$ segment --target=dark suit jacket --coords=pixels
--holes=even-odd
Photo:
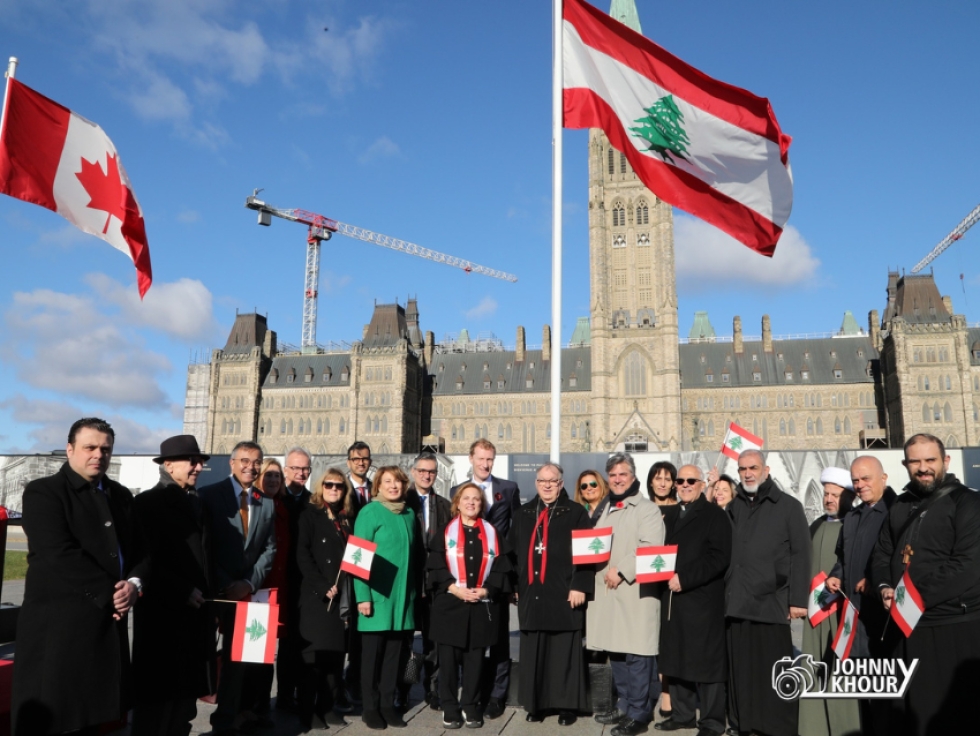
[[[517,484],[511,481],[501,479],[491,475],[493,499],[493,503],[485,517],[487,521],[493,524],[503,538],[508,536],[514,514],[521,506],[520,492]],[[451,488],[450,497],[453,497],[461,484]]]
[[[356,485],[349,472],[346,477],[351,487],[351,491],[353,498],[354,511],[356,512],[368,504],[362,500],[360,495],[357,490]],[[372,484],[369,479],[366,486],[368,495],[370,499]]]
[[[113,621],[113,593],[117,581],[146,576],[146,568],[133,526],[133,497],[128,489],[106,478],[101,479],[106,495],[65,465],[55,475],[29,482],[23,496],[23,525],[29,541],[28,566],[23,605],[18,623],[12,706],[14,733],[33,736],[79,729],[86,726],[116,720],[128,709],[131,678],[127,621]]]
[[[429,527],[427,534],[424,529],[424,520],[420,496],[413,486],[406,495],[406,504],[415,512],[417,536],[422,540],[426,559],[432,547],[433,541],[439,531],[447,525],[451,519],[451,503],[433,490],[427,496]],[[422,593],[424,597],[429,598],[429,571],[426,566],[423,575]]]
[[[215,589],[219,593],[235,581],[246,580],[256,589],[261,587],[272,565],[276,549],[276,541],[274,531],[274,502],[255,487],[250,490],[249,501],[251,509],[247,539],[243,540],[239,503],[235,496],[234,487],[230,477],[200,489],[199,494],[207,513],[210,532],[210,552],[213,575],[212,579]]]

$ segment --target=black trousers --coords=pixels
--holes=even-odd
[[[287,629],[287,634],[279,639],[278,652],[276,662],[277,699],[288,700],[295,698],[303,669],[302,649],[306,644],[298,632],[298,615]]]
[[[298,703],[301,723],[309,728],[314,714],[322,718],[333,709],[340,690],[343,686],[343,674],[344,652],[336,651],[319,651],[301,655],[301,670],[298,689]]]
[[[439,696],[446,720],[453,720],[459,717],[462,710],[471,717],[478,716],[480,688],[483,667],[484,647],[466,649],[440,644],[437,649],[441,670],[439,681]],[[459,671],[462,668],[462,693],[457,697],[460,685]]]
[[[259,671],[257,668],[270,667],[269,665],[236,662],[232,662],[232,651],[235,611],[235,607],[227,606],[228,610],[222,614],[222,647],[221,651],[222,665],[217,694],[217,707],[210,717],[211,726],[216,731],[231,730],[235,719],[242,709],[246,686],[250,672],[253,679]]]
[[[719,734],[725,732],[726,712],[726,683],[697,683],[670,677],[671,701],[674,721],[687,722],[695,720],[700,695],[700,717],[697,721],[697,728]]]
[[[506,701],[510,680],[510,613],[511,605],[505,596],[501,601],[495,601],[489,604],[497,609],[491,613],[499,617],[498,637],[497,642],[489,647],[489,660],[490,674],[493,678],[490,688],[489,697],[498,698],[502,701]]]
[[[134,708],[130,734],[134,736],[186,736],[191,732],[192,722],[197,715],[196,698],[190,697],[156,702],[139,704]]]
[[[395,690],[406,663],[410,644],[414,632],[404,631],[388,631],[384,632],[360,632],[361,644],[361,684],[363,708],[365,712],[394,708]]]

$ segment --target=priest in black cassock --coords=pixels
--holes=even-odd
[[[548,712],[558,711],[560,725],[570,725],[576,721],[576,712],[588,710],[585,667],[582,647],[586,600],[593,594],[595,573],[592,565],[574,566],[572,562],[572,531],[592,529],[588,515],[581,506],[570,501],[563,488],[561,466],[549,462],[539,467],[536,477],[537,496],[515,512],[509,540],[517,560],[518,606],[520,630],[520,656],[519,703],[527,710],[527,722],[540,722]]]

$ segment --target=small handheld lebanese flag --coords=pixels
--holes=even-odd
[[[572,562],[576,565],[584,564],[603,563],[608,561],[611,555],[612,527],[572,531]]]
[[[648,583],[666,581],[672,577],[675,571],[678,545],[669,545],[665,546],[653,546],[636,548],[636,581],[640,583]]]
[[[811,580],[810,597],[808,603],[808,618],[812,627],[816,627],[831,614],[838,609],[840,594],[828,591],[826,587],[827,573],[822,571]]]
[[[895,589],[893,602],[891,608],[891,615],[905,636],[909,637],[920,619],[925,607],[919,592],[912,582],[907,569]]]
[[[730,422],[726,434],[721,452],[728,457],[737,461],[740,453],[749,450],[761,450],[764,444],[764,440],[741,427],[733,422]]]
[[[639,179],[659,198],[714,225],[762,255],[772,256],[793,205],[793,184],[788,155],[791,138],[781,130],[768,100],[710,77],[681,60],[638,33],[581,0],[563,0],[563,125],[567,128],[602,128],[613,147],[623,152]]]
[[[858,613],[856,608],[845,597],[837,632],[832,645],[832,649],[837,655],[840,660],[848,659],[856,634],[858,619]]]
[[[10,77],[8,77],[2,129],[0,133],[0,192],[54,211],[80,229],[101,239],[129,256],[136,266],[139,292],[142,298],[151,285],[152,273],[143,216],[131,185],[113,144],[100,127]]]
[[[276,644],[279,614],[279,607],[275,604],[239,601],[236,605],[236,612],[232,646],[232,661],[272,664],[275,660]]]
[[[342,570],[365,580],[370,578],[371,567],[377,545],[372,542],[351,535],[348,539],[341,565]]]

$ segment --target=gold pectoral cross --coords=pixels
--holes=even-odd
[[[911,557],[914,553],[910,545],[907,543],[902,551],[903,559],[903,564],[908,565]]]

